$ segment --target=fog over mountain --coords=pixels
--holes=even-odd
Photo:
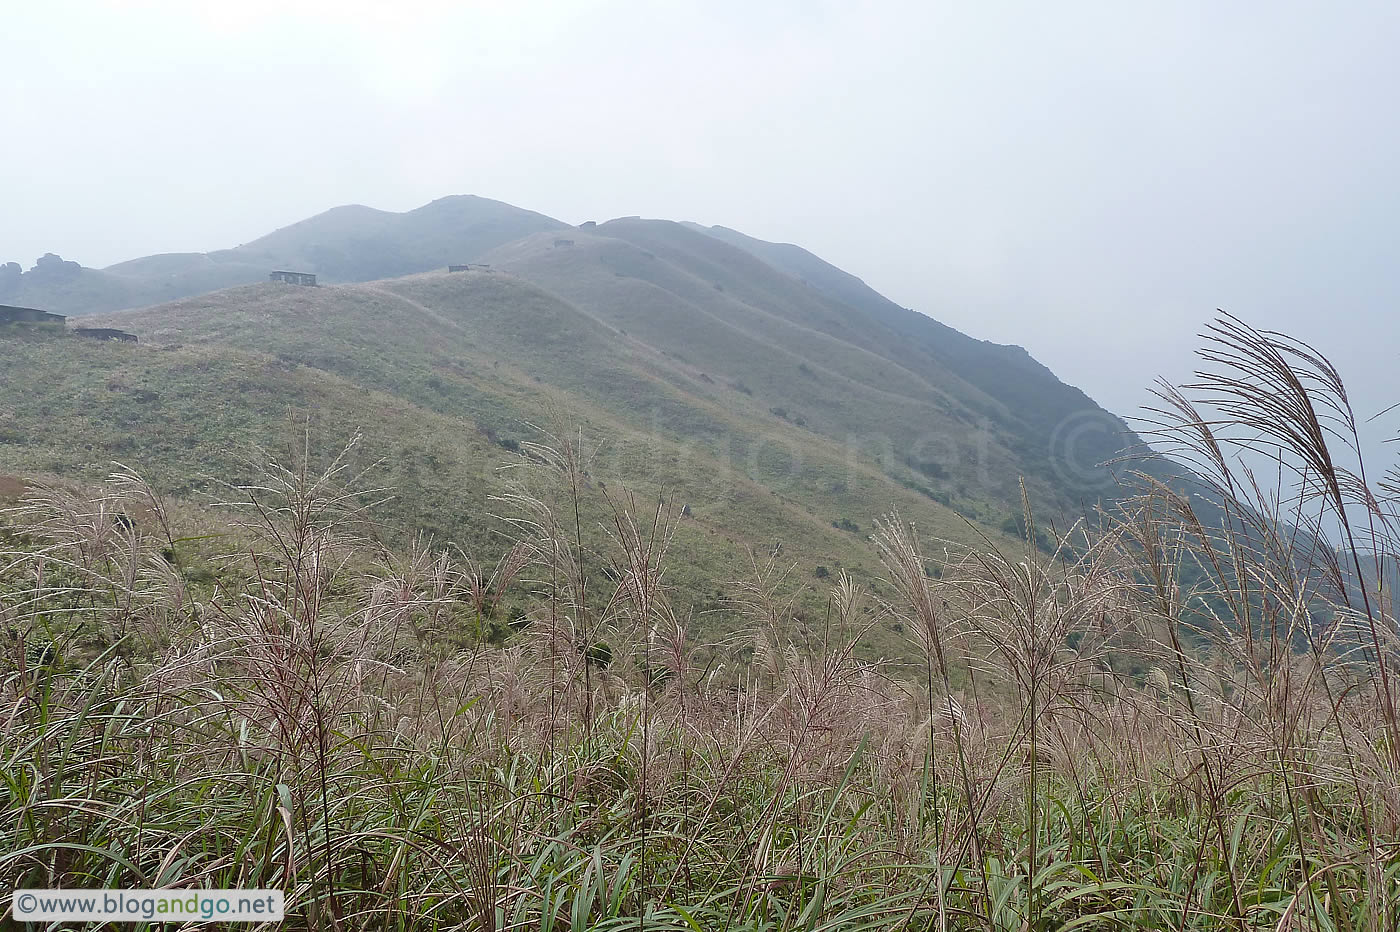
[[[9,144],[1,152],[0,264],[55,253],[94,269],[148,254],[224,249],[343,203],[402,212],[451,192],[481,193],[573,223],[630,213],[728,226],[771,241],[800,243],[894,299],[980,338],[1017,344],[1114,411],[1132,414],[1153,375],[1188,376],[1196,333],[1218,306],[1315,342],[1344,368],[1363,415],[1393,402],[1395,263],[1400,138],[1383,100],[1400,78],[1391,52],[1400,36],[1400,10],[1379,1],[1326,8],[1294,3],[1119,5],[736,3],[377,4],[252,2],[231,6],[49,2],[8,10],[0,44]]]

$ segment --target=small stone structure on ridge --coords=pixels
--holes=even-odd
[[[313,287],[317,285],[316,274],[282,270],[276,270],[269,274],[269,281],[280,281],[292,284]]]

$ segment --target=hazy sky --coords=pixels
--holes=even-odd
[[[761,2],[295,2],[71,3],[35,0],[6,6],[1,24],[0,258],[29,264],[47,250],[95,267],[149,253],[230,247],[340,203],[403,210],[453,192],[490,196],[573,222],[632,214],[724,224],[764,238],[800,243],[892,297],[981,338],[1018,343],[1116,412],[1131,413],[1153,375],[1186,375],[1196,332],[1218,306],[1316,342],[1350,373],[1358,407],[1369,413],[1396,401],[1400,295],[1399,3],[1242,3]]]

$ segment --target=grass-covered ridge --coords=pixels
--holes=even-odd
[[[442,281],[384,282],[378,291],[394,291],[438,315],[437,326],[475,322],[471,338],[534,336],[529,353],[518,339],[491,359],[555,384],[593,366],[592,377],[564,388],[633,415],[672,420],[679,435],[731,430],[734,418],[749,419],[749,433],[790,427],[834,441],[905,487],[997,528],[1015,512],[1018,475],[1062,522],[1084,513],[1100,496],[1114,494],[1113,478],[1100,464],[1134,441],[1120,421],[1056,378],[1019,348],[983,343],[890,302],[853,277],[800,250],[717,228],[704,232],[685,224],[627,219],[576,229],[536,213],[479,197],[447,197],[402,214],[353,205],[336,208],[231,250],[144,257],[98,271],[57,262],[6,280],[0,300],[83,316],[143,304],[224,311],[233,297],[268,306],[240,285],[262,283],[273,267],[318,272],[322,283],[366,282],[484,261],[503,274],[494,295],[478,285],[472,294]],[[433,353],[441,334],[429,333],[406,353],[385,354],[391,392]],[[383,327],[348,313],[339,322],[360,330],[359,354],[373,353]],[[299,355],[313,365],[364,363],[321,351],[327,333],[303,332],[315,351]],[[731,416],[686,423],[698,397]],[[144,337],[165,329],[150,311],[138,313]],[[203,321],[203,336],[246,337]],[[520,285],[532,285],[558,305],[541,315],[542,295],[529,295]],[[261,343],[293,337],[275,326]],[[671,390],[651,398],[656,379]],[[683,412],[669,402],[677,392],[684,396]],[[634,379],[636,367],[645,365],[651,378]],[[498,313],[477,316],[483,304]]]
[[[140,335],[137,347],[0,338],[0,351],[13,380],[1,387],[0,471],[100,480],[114,460],[136,469],[163,493],[197,497],[204,477],[232,475],[253,445],[277,445],[308,419],[319,444],[330,445],[361,430],[368,439],[360,455],[383,464],[376,481],[396,491],[380,517],[404,540],[419,532],[467,546],[491,546],[485,499],[499,488],[496,469],[537,433],[532,425],[562,422],[581,426],[590,446],[588,481],[673,495],[689,513],[680,539],[682,602],[717,627],[724,613],[711,614],[716,592],[741,569],[738,554],[779,549],[807,575],[843,567],[868,583],[876,568],[861,540],[875,518],[893,503],[938,536],[971,540],[966,515],[998,536],[1013,504],[1005,477],[1017,474],[1015,457],[993,432],[944,415],[927,383],[899,368],[881,375],[882,359],[838,342],[742,303],[730,311],[780,329],[766,335],[726,323],[712,349],[684,327],[635,332],[533,280],[497,269],[308,289],[262,283],[97,319]],[[946,438],[921,448],[926,461],[910,459],[909,437]],[[664,300],[653,296],[640,312],[661,319]],[[785,340],[783,328],[810,335],[811,346]],[[578,280],[587,282],[596,270],[588,261]],[[581,237],[575,255],[589,253]]]
[[[414,210],[399,213],[348,204],[289,225],[246,244],[207,253],[186,252],[148,256],[97,269],[51,261],[22,274],[0,276],[0,303],[41,307],[57,313],[84,315],[152,305],[235,286],[266,281],[273,269],[294,269],[318,274],[323,282],[361,281],[409,274],[471,261],[495,247],[532,233],[565,226],[557,220],[496,201],[468,195],[441,198]]]
[[[433,545],[381,547],[364,502],[378,498],[348,456],[314,468],[304,445],[219,492],[225,506],[190,513],[125,471],[99,488],[35,485],[5,518],[0,597],[10,634],[0,680],[1,892],[21,886],[274,886],[285,890],[295,924],[313,928],[463,929],[1394,930],[1400,917],[1400,723],[1394,605],[1388,592],[1357,587],[1364,561],[1393,568],[1400,539],[1400,473],[1366,485],[1346,454],[1346,399],[1323,363],[1289,342],[1226,321],[1217,332],[1207,389],[1229,417],[1214,424],[1184,395],[1168,395],[1164,428],[1196,455],[1227,516],[1219,527],[1199,523],[1191,499],[1149,479],[1125,509],[1067,534],[1063,547],[945,541],[894,513],[869,525],[877,592],[839,573],[816,585],[822,612],[795,615],[784,556],[756,558],[725,590],[742,628],[723,640],[700,634],[674,598],[687,520],[679,501],[591,481],[576,431],[526,441],[488,506],[513,541],[499,561]],[[1269,441],[1298,484],[1282,499],[1251,484],[1233,459],[1234,438]],[[1338,524],[1353,558],[1297,550],[1294,531]],[[904,663],[863,659],[858,644],[882,629],[905,639]],[[1032,541],[1039,526],[1029,499],[1021,514]]]

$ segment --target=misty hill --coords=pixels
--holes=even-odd
[[[778,552],[804,575],[846,567],[869,583],[875,572],[864,534],[875,517],[896,506],[928,535],[972,542],[983,532],[1008,544],[1017,530],[1020,476],[1025,478],[1042,521],[1063,526],[1118,489],[1101,463],[1132,439],[1121,422],[1016,348],[980,342],[882,298],[854,277],[799,249],[676,222],[628,218],[578,230],[533,213],[477,198],[448,198],[403,214],[342,207],[225,253],[147,257],[96,274],[121,279],[216,283],[225,274],[257,280],[90,321],[139,334],[136,347],[16,333],[0,336],[0,472],[98,480],[114,459],[140,470],[162,489],[193,499],[211,493],[210,479],[237,479],[251,447],[290,444],[308,422],[318,448],[329,451],[362,430],[358,463],[396,493],[384,516],[403,538],[417,531],[489,547],[504,481],[498,471],[544,423],[581,429],[593,453],[589,471],[599,490],[626,486],[647,495],[672,494],[690,510],[681,535],[680,584],[698,611],[717,611],[716,581],[744,576],[748,552]],[[328,284],[311,289],[264,281],[266,265],[315,268]],[[474,260],[487,267],[449,274],[443,265]]]
[[[0,265],[0,303],[40,307],[58,313],[77,315],[148,306],[238,285],[266,281],[270,270],[284,268],[312,272],[329,282],[363,281],[410,274],[457,263],[473,262],[490,249],[534,232],[562,228],[564,224],[534,212],[473,195],[442,198],[414,210],[396,213],[355,205],[335,208],[237,247],[209,253],[173,253],[145,257],[94,270],[51,254],[25,273],[17,262]]]
[[[314,272],[329,282],[354,282],[401,276],[476,260],[494,247],[536,232],[561,228],[565,225],[544,215],[485,198],[465,195],[441,198],[412,211],[394,213],[357,205],[340,207],[276,231],[241,247],[209,255],[214,262],[233,261],[264,267],[282,267]]]
[[[1099,406],[1080,390],[1064,383],[1021,347],[974,339],[928,316],[895,304],[854,276],[826,262],[797,245],[766,242],[725,227],[689,226],[743,249],[816,290],[866,314],[887,327],[932,364],[946,369],[1001,403],[1000,413],[1015,422],[1015,431],[1033,441],[1021,451],[1032,456],[1041,448],[1050,451],[1057,434],[1081,428],[1073,439],[1076,449],[1050,454],[1075,457],[1074,467],[1107,461],[1122,449],[1128,436],[1126,428],[1098,416]],[[1097,477],[1091,472],[1083,477],[1091,488]]]
[[[496,267],[533,282],[693,370],[751,389],[762,410],[778,410],[811,430],[882,460],[884,472],[973,512],[986,500],[1014,501],[1018,476],[1027,476],[1040,502],[1073,514],[1114,487],[1111,474],[1099,466],[1136,440],[1122,422],[1033,360],[1022,348],[977,341],[916,312],[898,307],[845,273],[800,250],[748,239],[743,248],[702,233],[692,225],[624,218],[570,236],[574,246],[558,248],[552,236],[533,236],[497,249],[485,258]],[[787,249],[806,257],[802,276],[796,263],[774,264],[768,257]],[[814,287],[813,281],[836,283],[834,287]]]
[[[358,432],[365,437],[351,470],[370,469],[368,482],[393,489],[395,498],[380,511],[402,547],[417,530],[482,551],[499,545],[496,497],[508,491],[498,467],[514,460],[522,441],[540,438],[528,422],[579,427],[589,448],[590,496],[627,486],[645,500],[666,493],[689,510],[674,548],[679,558],[671,578],[703,628],[726,627],[727,581],[747,576],[749,551],[764,557],[775,549],[802,579],[843,568],[872,583],[877,567],[864,537],[874,517],[895,506],[934,535],[970,540],[975,536],[951,509],[885,474],[879,461],[769,412],[757,386],[748,394],[634,339],[531,283],[504,273],[470,271],[315,289],[262,283],[100,319],[141,335],[138,345],[25,335],[1,337],[0,474],[98,481],[120,460],[169,493],[194,501],[219,496],[218,482],[252,479],[244,463],[254,446],[283,451],[298,445],[304,423],[325,457]],[[585,515],[585,524],[596,529],[600,515]]]

